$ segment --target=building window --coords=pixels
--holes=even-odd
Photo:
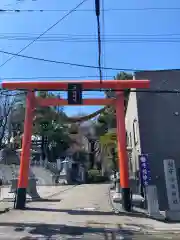
[[[138,123],[136,119],[133,121],[133,135],[134,141],[134,145],[137,145],[138,141]]]
[[[126,132],[126,143],[128,147],[132,147],[132,139],[131,132],[129,133]]]
[[[131,177],[133,174],[133,163],[132,152],[129,152],[128,155],[129,171]]]
[[[130,131],[129,136],[129,146],[132,147],[132,136]]]
[[[126,130],[126,145],[129,146],[129,136]]]

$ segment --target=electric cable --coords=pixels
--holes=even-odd
[[[104,10],[104,0],[102,0],[102,15],[101,13],[102,17],[102,25],[101,38],[101,42],[103,43],[102,38],[102,36],[105,36],[105,14],[103,10]],[[103,44],[102,45],[102,57],[103,61],[102,66],[105,67],[106,67],[106,57],[105,53],[106,53],[105,43]],[[107,78],[107,75],[105,71],[103,71],[103,79]]]
[[[49,31],[52,29],[66,18],[77,9],[87,1],[88,0],[84,0],[80,2],[77,6],[72,9],[62,17],[56,22],[47,29],[32,41],[27,45],[24,47],[19,51],[16,53],[18,54],[20,53],[29,47],[35,42]],[[6,64],[6,63],[10,61],[17,56],[15,55],[9,58],[3,63],[0,66],[0,68]]]
[[[0,50],[0,53],[8,54],[9,55],[16,56],[28,59],[40,61],[51,63],[62,64],[72,66],[87,68],[95,69],[99,69],[99,67],[98,66],[90,65],[81,64],[68,62],[53,60],[42,58],[41,58],[19,54],[11,52]],[[152,71],[152,69],[145,69],[121,68],[105,67],[101,67],[102,69],[118,71],[124,71],[133,72],[133,71],[137,72]],[[176,68],[174,69],[153,69],[153,71],[162,71],[166,70],[177,71],[178,69]]]
[[[180,41],[180,34],[178,33],[156,34],[104,34],[103,31],[100,35],[100,40],[101,42],[110,43],[179,43]],[[94,34],[79,34],[65,33],[63,34],[48,34],[45,36],[40,37],[42,38],[37,39],[37,41],[48,42],[53,42],[74,43],[94,43],[98,41],[98,37]],[[40,35],[37,33],[0,33],[0,40],[17,41],[25,41],[34,40]],[[102,27],[104,27],[104,18],[103,20],[102,18],[103,23]],[[104,14],[103,12],[102,16],[103,18]]]
[[[107,34],[101,33],[101,36],[106,37],[104,36],[117,37],[138,37],[163,37],[176,36],[180,36],[180,33],[178,32],[174,33],[157,33],[145,34],[141,33],[133,34],[127,33],[129,34],[119,34],[115,33]],[[85,33],[87,34],[80,33],[82,34],[74,33],[56,33],[50,34],[50,33],[40,38],[53,37],[78,37],[95,37],[98,35],[89,33]],[[20,36],[25,38],[26,37],[36,37],[41,34],[40,33],[34,32],[0,32],[0,35],[6,37],[18,37]]]
[[[88,75],[90,76],[86,75],[88,76],[41,76],[25,77],[1,77],[0,80],[4,80],[2,79],[7,80],[33,80],[44,79],[42,80],[53,79],[57,80],[60,79],[84,79],[84,80],[88,78],[97,78],[100,76],[94,75]],[[114,76],[112,75],[107,75],[106,78],[113,79]]]
[[[179,44],[180,42],[180,38],[136,38],[107,38],[109,37],[103,38],[101,36],[101,43],[114,44],[120,44],[118,43],[125,44],[145,44],[160,43]],[[53,42],[72,43],[95,43],[100,40],[97,39],[99,38],[92,38],[72,37],[63,37],[65,38],[59,37],[45,37],[47,38],[43,38],[36,40],[39,42]],[[0,36],[0,40],[15,41],[27,41],[35,39],[34,37],[6,37]]]
[[[120,11],[179,11],[180,9],[180,7],[145,7],[143,8],[109,8],[101,10],[99,11],[103,12]],[[0,11],[0,13],[21,13],[28,12],[26,13],[41,12],[39,13],[48,12],[62,12],[69,11],[66,9],[17,9],[1,8]],[[77,9],[76,12],[92,12],[95,10],[91,9]]]
[[[100,82],[102,82],[102,76],[101,61],[101,38],[100,23],[100,0],[95,0],[95,9],[97,21],[97,25],[98,41],[98,64],[99,74]]]

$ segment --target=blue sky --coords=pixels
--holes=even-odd
[[[180,54],[180,43],[164,43],[160,42],[152,43],[147,42],[143,43],[126,43],[119,42],[113,43],[111,42],[103,43],[104,55],[104,63],[106,67],[111,67],[137,69],[149,69],[180,68],[179,58]],[[114,34],[118,34],[120,39],[123,35],[156,34],[180,34],[178,24],[180,21],[180,10],[123,10],[119,11],[108,11],[104,13],[105,22],[104,35]],[[15,57],[0,69],[0,75],[1,79],[7,78],[50,77],[69,77],[71,78],[81,76],[98,76],[98,71],[93,69],[74,67],[58,64],[47,63]],[[43,42],[37,41],[21,54],[54,60],[91,65],[97,65],[97,43]],[[40,34],[65,14],[67,12],[47,12],[41,13],[39,12],[23,13],[0,13],[0,35],[7,33],[16,35],[20,33],[33,34]],[[97,34],[97,29],[95,12],[75,12],[49,32],[47,34]],[[11,9],[62,9],[69,10],[77,5],[82,0],[38,0],[34,1],[30,0],[23,0],[19,1],[13,0],[0,0],[0,8]],[[104,0],[104,9],[112,8],[116,9],[153,8],[163,7],[164,8],[180,8],[180,1],[176,0],[153,0],[149,1],[137,0],[120,1],[116,0]],[[11,41],[6,39],[0,40],[0,50],[12,52],[17,52],[31,41]],[[100,107],[83,107],[70,107],[66,108],[68,115],[80,113],[90,113]],[[94,9],[94,0],[89,0],[79,9]],[[104,76],[112,76],[116,75],[117,71],[103,71]],[[0,65],[10,56],[0,53]],[[98,93],[88,93],[84,96],[93,97]],[[175,36],[176,40],[180,36]],[[172,36],[167,37],[172,39]],[[101,97],[103,95],[97,94]]]

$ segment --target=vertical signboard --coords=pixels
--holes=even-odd
[[[150,216],[154,217],[158,218],[156,217],[162,218],[160,214],[159,207],[158,197],[157,188],[155,185],[150,185],[146,187],[147,204],[148,212]]]
[[[148,186],[150,181],[151,181],[151,177],[149,165],[148,159],[148,155],[147,154],[143,154],[139,156],[140,171],[141,181],[142,185],[144,186]]]
[[[68,86],[68,104],[73,105],[77,105],[82,104],[82,85],[78,83],[69,83]]]
[[[175,161],[172,159],[166,159],[162,162],[164,163],[164,168],[165,178],[167,193],[169,208],[169,210],[176,211],[176,210],[180,210],[180,200],[178,187],[177,176],[176,172]]]

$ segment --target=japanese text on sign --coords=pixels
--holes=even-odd
[[[149,183],[151,179],[150,171],[149,166],[148,159],[148,155],[143,154],[145,155],[140,155],[139,157],[140,167],[141,181],[144,186],[150,185],[149,184]]]
[[[177,181],[176,170],[175,163],[173,159],[168,159],[164,160],[164,169],[166,184],[167,194],[169,206],[170,210],[180,210],[180,203],[178,187]]]
[[[82,88],[81,84],[77,83],[69,83],[68,86],[68,104],[79,105],[77,104],[82,104]]]

